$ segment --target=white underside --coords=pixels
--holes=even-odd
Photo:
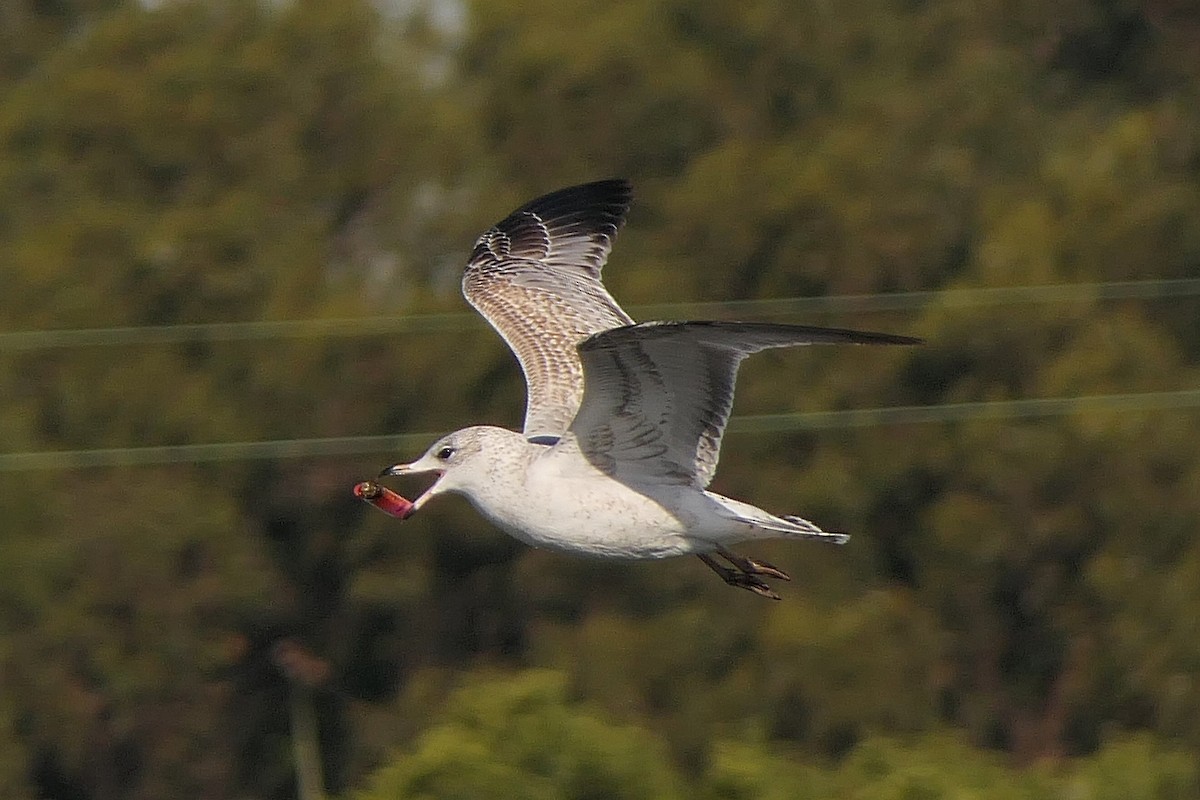
[[[809,530],[750,505],[690,486],[668,485],[640,486],[634,489],[591,468],[572,467],[566,475],[553,461],[535,459],[520,480],[503,485],[491,481],[481,492],[478,487],[458,488],[489,521],[519,540],[533,546],[582,556],[610,559],[657,559],[709,551],[747,539],[805,537],[820,531],[813,525]]]

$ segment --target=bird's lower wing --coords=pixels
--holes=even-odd
[[[671,483],[707,487],[716,469],[722,437],[731,412],[737,371],[744,357],[765,349],[824,343],[863,344],[916,344],[920,340],[902,336],[840,329],[760,323],[716,322],[652,322],[613,329],[590,337],[580,347],[585,389],[580,409],[558,449],[563,452],[574,451],[606,474],[631,483]]]

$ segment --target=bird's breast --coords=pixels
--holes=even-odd
[[[509,489],[508,495],[490,494],[471,498],[479,511],[494,524],[517,539],[533,546],[592,557],[635,559],[662,558],[690,552],[693,544],[685,537],[686,527],[670,508],[670,503],[650,498],[606,477],[547,475],[535,469],[528,472],[524,484]]]

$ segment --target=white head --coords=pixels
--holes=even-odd
[[[417,511],[432,497],[445,493],[460,493],[470,497],[491,487],[499,480],[511,465],[512,456],[533,447],[519,434],[509,430],[490,426],[472,426],[447,435],[438,440],[418,459],[409,463],[390,466],[381,472],[380,476],[434,474],[439,477],[423,494],[414,501],[409,516]],[[513,444],[526,446],[514,448]]]

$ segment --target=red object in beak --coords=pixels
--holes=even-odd
[[[406,498],[372,481],[364,481],[357,484],[353,487],[354,495],[392,516],[401,519],[405,519],[413,512],[413,503]]]

